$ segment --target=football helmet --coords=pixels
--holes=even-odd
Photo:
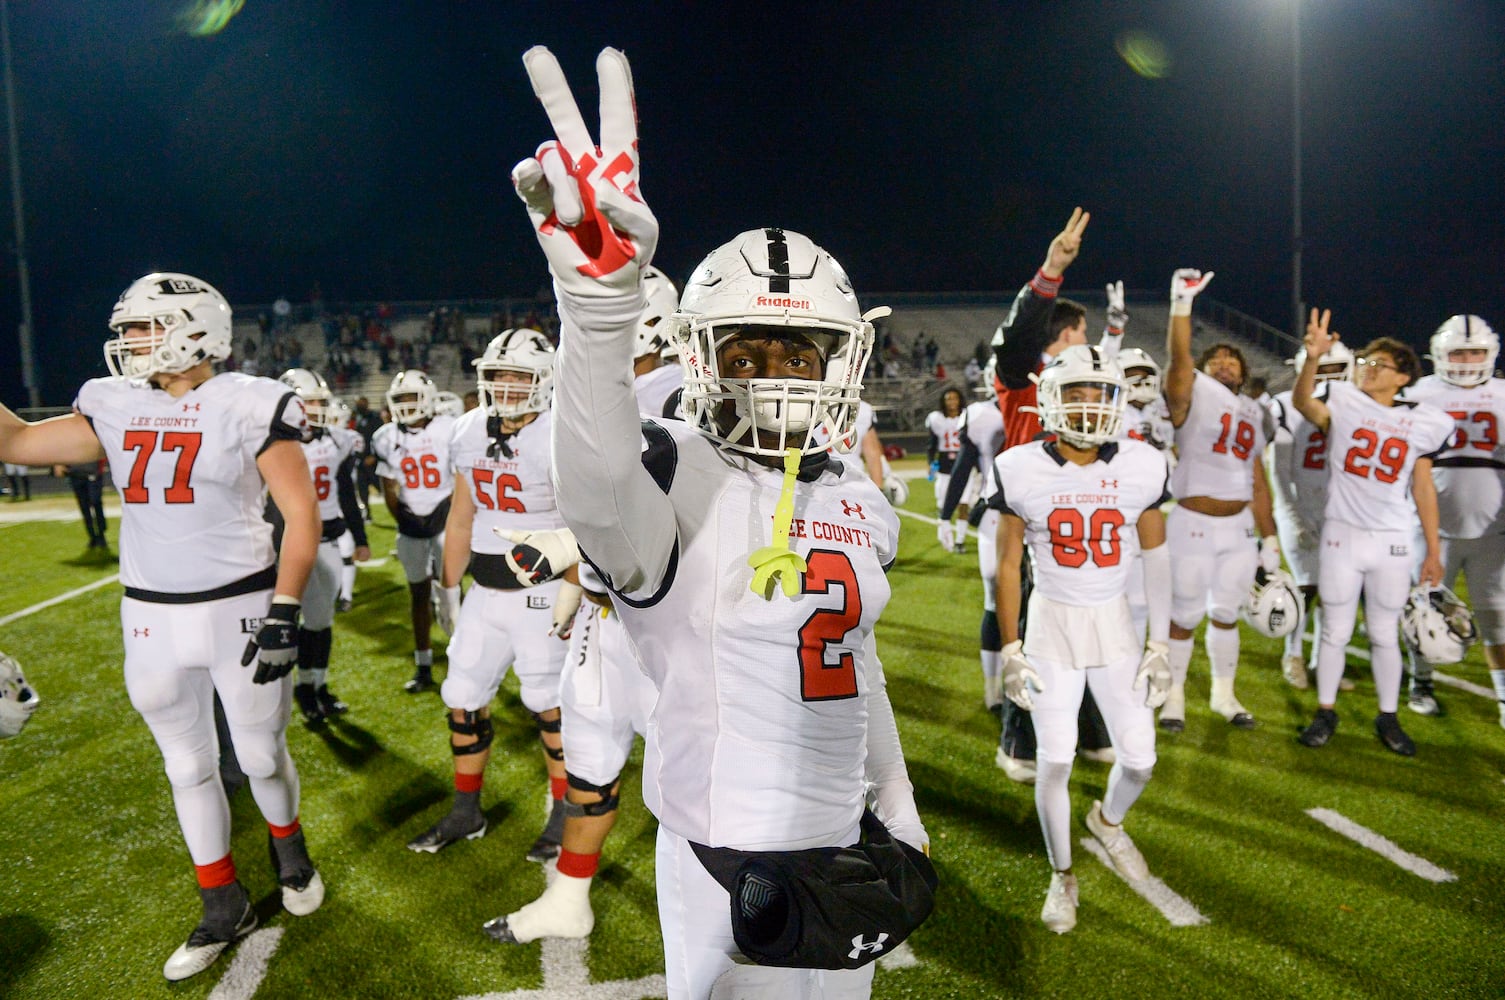
[[[772,228],[746,231],[710,253],[696,268],[687,285],[670,330],[686,377],[681,401],[687,423],[729,450],[751,455],[782,456],[791,447],[808,454],[823,450],[827,442],[848,439],[855,426],[864,369],[874,343],[873,319],[889,314],[885,306],[862,313],[846,272],[827,251],[796,232]],[[778,330],[810,341],[823,359],[821,378],[736,378],[720,373],[718,351],[748,327]]]
[[[1498,334],[1479,316],[1459,314],[1451,317],[1443,323],[1431,337],[1429,354],[1437,375],[1445,381],[1458,386],[1468,387],[1482,384],[1492,376],[1499,352],[1500,343]],[[1484,360],[1476,362],[1453,361],[1448,358],[1451,351],[1481,348],[1487,352]]]
[[[1149,353],[1139,348],[1127,348],[1119,351],[1116,359],[1124,376],[1127,402],[1149,404],[1159,398],[1161,393],[1161,367]]]
[[[328,405],[330,426],[335,427],[350,428],[353,418],[353,414],[350,405],[342,399],[335,397],[330,400]]]
[[[1445,665],[1460,662],[1478,635],[1472,613],[1463,601],[1445,587],[1418,586],[1412,590],[1401,616],[1401,630],[1405,639],[1428,664]]]
[[[400,372],[395,376],[386,393],[386,403],[393,420],[400,425],[413,425],[430,419],[436,414],[435,405],[438,390],[430,377],[421,370],[409,369]]]
[[[457,418],[463,415],[465,411],[463,398],[453,392],[442,390],[435,393],[435,415],[445,415]]]
[[[1256,631],[1269,638],[1283,638],[1295,630],[1300,619],[1302,600],[1292,577],[1282,570],[1267,575],[1261,569],[1241,609],[1241,617]]]
[[[490,342],[480,358],[472,362],[477,370],[477,385],[480,404],[491,417],[511,418],[547,410],[552,401],[555,348],[540,331],[524,328],[504,330]],[[496,378],[503,373],[526,376],[526,382],[497,382]]]
[[[641,284],[645,299],[645,305],[638,322],[634,352],[634,359],[652,354],[660,356],[669,345],[669,330],[672,325],[672,317],[679,307],[679,295],[672,281],[659,269],[649,266],[642,273]]]
[[[319,374],[304,368],[292,368],[280,375],[279,381],[291,388],[303,402],[309,423],[313,427],[326,428],[340,425],[335,421],[330,405],[332,395],[325,380]]]
[[[1326,352],[1320,357],[1315,377],[1316,385],[1328,382],[1352,382],[1356,361],[1356,357],[1351,349],[1339,341],[1334,341]],[[1292,362],[1298,374],[1304,366],[1307,352],[1303,346],[1297,352]],[[1338,364],[1342,366],[1341,370],[1335,369]]]
[[[0,652],[0,738],[10,738],[19,734],[38,705],[40,700],[33,689],[28,685],[18,663],[10,656]]]
[[[108,326],[117,335],[104,346],[107,365],[112,374],[142,381],[153,375],[181,373],[207,360],[224,360],[231,355],[232,333],[231,309],[226,299],[208,283],[187,274],[159,272],[140,277],[122,293],[112,311]],[[126,327],[143,323],[147,330],[128,335]]]
[[[1105,358],[1097,346],[1079,344],[1065,348],[1037,375],[1030,375],[1037,385],[1038,412],[1044,429],[1075,447],[1092,448],[1120,438],[1127,398],[1124,376],[1118,364]],[[1066,399],[1076,387],[1096,387],[1102,391],[1096,400]]]

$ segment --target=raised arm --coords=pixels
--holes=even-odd
[[[73,413],[34,423],[27,422],[0,404],[0,461],[22,465],[68,465],[97,461],[105,455],[90,422],[79,413]]]
[[[1192,337],[1191,312],[1194,299],[1211,280],[1214,273],[1182,268],[1173,273],[1170,297],[1171,302],[1167,338],[1167,353],[1169,360],[1162,379],[1162,393],[1166,401],[1172,425],[1179,428],[1184,422],[1190,407],[1195,374],[1195,363],[1191,345]]]
[[[1050,337],[1050,317],[1066,270],[1079,254],[1085,230],[1091,215],[1077,207],[1061,232],[1051,240],[1045,260],[1032,278],[1018,293],[1008,316],[1000,326],[994,347],[997,375],[1005,388],[1021,388],[1029,384],[1028,376],[1035,370],[1040,355],[1048,344]]]
[[[1330,425],[1330,412],[1325,402],[1315,397],[1315,376],[1322,357],[1338,339],[1337,334],[1329,331],[1331,310],[1323,310],[1319,316],[1318,309],[1312,308],[1304,341],[1306,353],[1304,363],[1297,375],[1292,397],[1293,405],[1305,418],[1326,433]]]

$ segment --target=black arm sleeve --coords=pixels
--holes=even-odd
[[[945,522],[950,520],[959,504],[972,470],[977,467],[979,453],[976,445],[969,435],[963,434],[961,448],[951,470],[948,488],[938,517]]]
[[[1029,374],[1034,372],[1048,340],[1051,315],[1056,297],[1043,295],[1031,283],[1024,286],[1015,298],[1008,316],[1000,327],[994,348],[997,376],[1005,388],[1017,389],[1029,386]]]
[[[357,466],[363,456],[362,452],[351,452],[340,465],[336,474],[337,494],[343,520],[350,531],[357,547],[364,547],[368,545],[363,516],[357,500],[355,479]]]
[[[932,464],[936,461],[939,450],[939,438],[935,433],[931,432],[928,436],[926,452],[927,462]]]

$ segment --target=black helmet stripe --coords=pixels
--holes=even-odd
[[[765,233],[768,239],[768,252],[770,271],[768,291],[772,293],[790,293],[790,278],[789,251],[784,232],[780,229],[766,229]]]

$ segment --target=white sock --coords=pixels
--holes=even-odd
[[[1058,871],[1069,869],[1072,863],[1071,845],[1072,831],[1069,780],[1073,765],[1036,761],[1035,802],[1045,841],[1047,852],[1052,868]]]
[[[542,937],[557,937],[578,938],[585,937],[593,929],[594,917],[589,898],[592,876],[580,878],[556,872],[553,879],[540,897],[507,917],[507,926],[518,943],[526,943]]]
[[[1001,672],[1001,651],[980,650],[982,672],[985,679],[991,679],[999,677]]]
[[[1490,670],[1490,675],[1497,697],[1500,702],[1505,703],[1505,670]]]
[[[341,573],[340,594],[341,599],[348,601],[353,600],[353,587],[356,575],[356,568],[354,563],[342,565]]]
[[[1240,638],[1237,628],[1226,629],[1216,627],[1209,622],[1204,638],[1204,646],[1209,659],[1213,678],[1226,678],[1232,682],[1237,670],[1240,648]]]
[[[1296,627],[1285,638],[1285,646],[1283,656],[1287,658],[1301,658],[1302,654],[1304,633],[1307,615],[1303,604],[1298,602]]]
[[[1194,647],[1192,637],[1184,639],[1169,638],[1169,664],[1172,676],[1172,684],[1178,687],[1184,686],[1189,670],[1189,664],[1192,657]]]

